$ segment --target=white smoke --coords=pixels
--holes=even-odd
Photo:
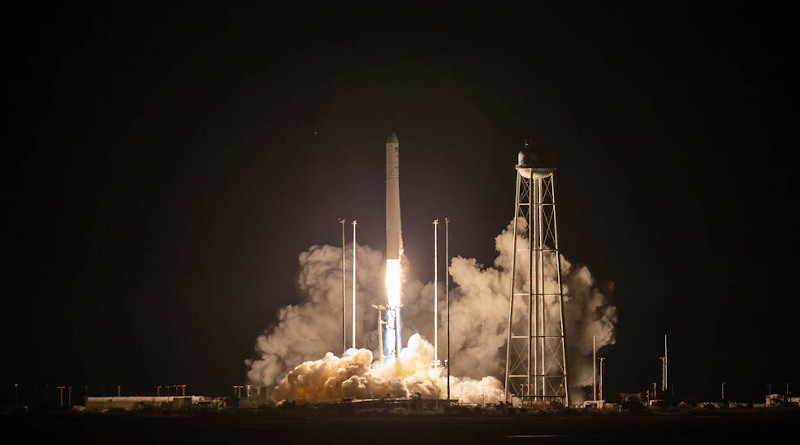
[[[401,352],[399,361],[374,362],[371,351],[364,349],[350,349],[340,358],[329,352],[321,359],[302,363],[289,372],[276,387],[271,397],[277,403],[284,400],[305,403],[315,403],[338,400],[346,398],[419,397],[426,399],[445,398],[447,381],[442,369],[430,367],[433,356],[433,346],[417,333],[409,338],[408,346]],[[503,399],[500,381],[492,377],[486,377],[479,381],[467,378],[451,378],[451,393],[465,403],[495,403]]]
[[[300,268],[298,283],[299,304],[286,306],[280,309],[277,315],[277,323],[267,328],[264,334],[258,336],[255,349],[261,357],[246,362],[249,366],[248,378],[255,383],[271,386],[276,384],[290,369],[305,361],[324,356],[328,351],[342,351],[342,323],[341,248],[325,245],[316,245],[299,255]],[[371,306],[380,302],[378,297],[384,293],[382,274],[383,255],[367,246],[357,246],[357,299],[356,312],[357,345],[377,345],[377,316]],[[352,296],[352,280],[346,279],[347,323],[346,327],[348,348],[351,344]],[[348,260],[352,257],[352,247],[347,247],[350,252],[346,254]],[[351,272],[352,262],[347,262],[347,270]]]
[[[357,246],[357,347],[369,346],[370,350],[349,350],[340,358],[328,351],[341,351],[342,248],[330,246],[314,246],[300,255],[299,304],[283,307],[278,314],[278,322],[259,336],[255,348],[260,357],[247,361],[249,379],[256,384],[276,387],[273,397],[290,397],[294,400],[331,400],[344,393],[359,397],[385,396],[382,391],[391,388],[388,394],[412,395],[418,391],[426,398],[440,395],[441,387],[428,371],[433,352],[425,352],[423,344],[429,344],[420,337],[412,348],[410,334],[418,332],[428,337],[432,336],[433,285],[403,277],[403,331],[410,350],[404,359],[428,361],[422,366],[412,365],[413,373],[372,369],[368,363],[378,351],[377,314],[371,304],[385,304],[383,254],[366,246]],[[498,254],[493,267],[485,267],[473,259],[454,257],[451,262],[451,373],[468,379],[460,383],[464,397],[475,398],[474,394],[492,394],[504,372],[513,231],[511,223],[494,241]],[[615,343],[616,307],[609,305],[607,291],[597,286],[586,266],[574,267],[562,255],[561,262],[565,297],[564,304],[567,352],[571,388],[591,384],[592,337],[596,335],[598,348]],[[347,279],[347,328],[349,348],[351,327],[351,282]],[[553,284],[555,264],[545,264],[546,282]],[[554,301],[548,301],[548,312],[557,309]],[[348,246],[345,258],[352,258],[352,247]],[[439,330],[444,333],[445,321],[442,315]],[[580,397],[580,391],[572,391],[572,400]],[[426,369],[425,379],[418,375],[419,369]],[[440,338],[440,360],[445,339]],[[346,265],[349,274],[352,266],[349,261]],[[460,395],[452,391],[454,399]]]
[[[456,286],[451,292],[451,348],[457,351],[452,370],[455,374],[476,377],[487,375],[502,377],[505,365],[505,348],[507,339],[511,260],[513,245],[513,222],[494,240],[498,255],[494,262],[494,267],[484,267],[475,260],[458,257],[453,258],[450,271]],[[614,326],[617,320],[616,308],[609,304],[608,298],[595,283],[588,268],[584,266],[574,268],[562,254],[561,261],[564,294],[564,307],[567,353],[572,400],[577,402],[582,396],[581,392],[573,389],[592,383],[592,337],[596,336],[598,349],[615,343]],[[545,266],[545,289],[556,288],[556,263],[552,258]],[[554,298],[547,301],[547,311],[551,319],[557,319],[558,303]],[[518,281],[526,282],[528,267],[517,267]],[[518,233],[525,232],[524,219],[519,219]],[[517,243],[524,244],[524,240],[519,235]],[[608,289],[613,288],[609,282]]]

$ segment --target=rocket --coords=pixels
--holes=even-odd
[[[385,356],[397,358],[402,349],[401,294],[402,285],[400,260],[403,250],[401,232],[401,224],[399,190],[399,143],[396,135],[392,132],[386,140],[386,258],[387,316],[385,328],[386,332],[384,348]]]
[[[386,150],[386,260],[399,260],[403,249],[402,245],[399,188],[399,143],[396,135],[393,131],[387,139],[385,144]]]

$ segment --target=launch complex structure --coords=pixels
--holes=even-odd
[[[539,402],[559,402],[564,406],[569,406],[569,394],[564,315],[564,295],[561,272],[561,260],[558,244],[554,168],[539,160],[526,142],[524,150],[519,153],[516,175],[515,212],[513,222],[513,241],[505,374],[505,401],[514,404],[529,405]]]
[[[386,304],[371,305],[378,311],[379,361],[383,363],[388,360],[395,360],[402,350],[402,322],[401,318],[402,298],[402,279],[401,260],[403,253],[399,189],[399,142],[395,133],[390,133],[385,142],[386,167]],[[439,219],[433,221],[434,227],[434,347],[433,367],[440,367],[443,363],[439,360],[438,341],[438,325],[439,321],[438,306],[438,233]],[[346,326],[346,294],[345,219],[339,218],[342,237],[342,348],[343,354],[348,348]],[[448,334],[447,339],[447,355],[443,365],[448,369],[448,399],[449,387],[449,265],[447,258],[449,254],[449,219],[445,217],[445,276],[446,302]],[[356,257],[356,221],[353,220],[353,247],[352,324],[351,347],[356,349],[356,277],[355,273]]]
[[[544,402],[556,402],[569,407],[569,395],[564,314],[564,297],[558,241],[554,168],[540,161],[526,141],[524,150],[520,152],[516,169],[516,182],[513,251],[511,270],[505,375],[505,402],[517,405],[527,405]],[[403,252],[399,191],[399,143],[396,135],[392,132],[386,141],[386,305],[372,305],[378,311],[379,361],[396,360],[402,351],[401,297],[402,293],[401,259]],[[355,274],[356,256],[356,221],[353,221],[353,299],[352,348],[356,347],[355,337],[356,280]],[[434,293],[434,354],[432,366],[441,367],[438,354],[438,288]],[[344,220],[340,219],[342,226],[342,275],[343,349],[346,348],[345,322],[344,247]],[[434,285],[438,287],[438,220],[434,220]],[[449,328],[449,269],[446,274],[448,324]],[[447,368],[449,397],[449,376],[450,358],[448,329]],[[449,259],[446,255],[445,263],[448,267]]]

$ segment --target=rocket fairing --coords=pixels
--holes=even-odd
[[[395,133],[391,133],[387,139],[385,144],[386,150],[386,260],[399,260],[402,252],[401,223],[399,192],[399,143]]]

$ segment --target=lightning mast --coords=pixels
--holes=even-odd
[[[664,338],[664,355],[662,359],[662,392],[666,393],[668,389],[668,366],[667,343],[667,336],[665,333]]]
[[[513,241],[505,374],[505,400],[514,404],[529,405],[535,402],[559,401],[565,406],[569,406],[568,373],[566,355],[564,312],[564,295],[561,278],[561,261],[558,244],[554,169],[539,160],[526,141],[525,149],[520,152],[516,172],[515,213],[513,223]]]
[[[599,371],[600,375],[599,390],[600,400],[604,401],[603,385],[604,365],[605,357],[600,357],[599,360],[600,365],[600,369]]]
[[[342,353],[346,352],[346,292],[346,278],[345,269],[346,265],[345,244],[345,219],[339,217],[339,221],[341,225],[342,237],[342,260],[341,264],[342,272],[342,347],[343,345]]]
[[[438,357],[438,227],[439,221],[437,219],[433,221],[434,229],[434,356],[433,365],[438,366],[440,362]]]
[[[596,367],[597,361],[597,355],[596,338],[597,337],[593,336],[593,401],[597,402],[597,379],[596,381],[597,373]]]
[[[450,371],[451,367],[450,346],[450,309],[449,286],[450,279],[449,268],[449,218],[445,217],[445,231],[446,239],[445,246],[446,252],[445,256],[446,262],[446,305],[447,317],[446,321],[447,331],[447,357],[446,361],[447,371],[447,403],[450,404]]]
[[[356,347],[356,249],[356,231],[357,221],[353,219],[352,223],[353,229],[353,251],[352,280],[353,284],[352,289],[352,348],[355,349]]]

